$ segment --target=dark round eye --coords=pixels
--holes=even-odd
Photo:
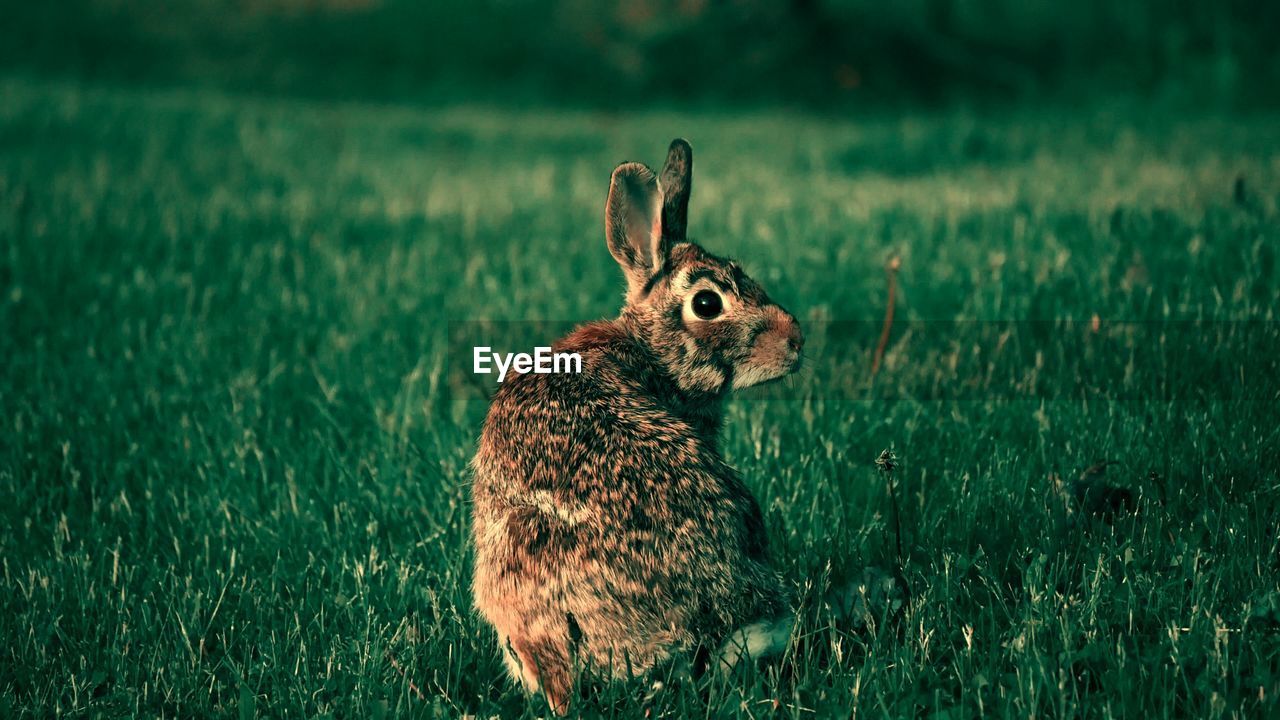
[[[692,305],[693,312],[700,318],[706,320],[712,319],[720,315],[723,309],[723,301],[719,294],[710,290],[701,290],[693,296]]]

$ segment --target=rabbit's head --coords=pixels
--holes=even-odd
[[[626,276],[628,292],[622,315],[681,388],[688,392],[718,393],[729,388],[743,388],[783,377],[799,368],[803,336],[794,317],[768,297],[764,289],[731,260],[713,255],[686,238],[687,214],[691,186],[692,150],[686,141],[673,140],[660,179],[642,163],[623,163],[613,172],[605,214],[607,245]]]

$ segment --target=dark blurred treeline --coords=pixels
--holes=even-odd
[[[1016,100],[1131,94],[1176,102],[1244,107],[1274,105],[1280,97],[1280,1],[1274,0],[781,0],[90,0],[0,1],[0,68],[119,81],[207,83],[236,89],[343,97],[540,102],[625,106],[639,103],[720,104],[794,103],[817,107],[991,99]]]

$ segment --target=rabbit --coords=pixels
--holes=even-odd
[[[710,653],[720,669],[785,649],[791,629],[790,593],[772,565],[761,508],[717,447],[728,392],[782,378],[799,368],[804,337],[797,322],[732,260],[713,255],[685,237],[692,175],[692,147],[679,138],[671,143],[660,179],[643,163],[623,163],[613,171],[605,211],[606,245],[626,276],[626,301],[617,319],[584,324],[554,344],[553,351],[580,353],[583,368],[579,374],[515,374],[500,385],[491,403],[472,464],[473,595],[477,613],[495,629],[509,673],[530,693],[542,693],[556,715],[567,713],[578,673],[589,667],[595,676],[620,680],[640,675],[678,656]]]

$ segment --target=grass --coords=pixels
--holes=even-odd
[[[701,691],[685,685],[645,702],[643,688],[616,688],[577,705],[583,717],[782,717],[1275,716],[1280,691],[1280,482],[1277,477],[1280,125],[1275,117],[1168,117],[1140,108],[826,119],[762,112],[724,117],[650,111],[634,115],[316,103],[173,89],[154,91],[0,77],[0,633],[0,716],[536,717],[546,710],[510,689],[491,636],[469,609],[467,465],[485,408],[463,340],[503,329],[536,334],[535,320],[580,321],[616,313],[622,280],[605,249],[600,217],[610,169],[623,158],[658,162],[671,136],[689,136],[699,156],[690,232],[713,250],[734,255],[805,323],[813,353],[808,371],[786,384],[741,395],[730,404],[723,447],[762,499],[781,567],[803,595],[801,641],[786,662]],[[903,614],[863,625],[834,623],[814,600],[827,587],[898,565],[889,494],[875,458],[893,448],[905,576],[915,591]],[[1104,512],[1070,493],[1078,474],[1103,459],[1115,462],[1095,481],[1126,490],[1136,511]],[[869,372],[885,301],[884,263],[901,257],[897,317],[879,374]]]

